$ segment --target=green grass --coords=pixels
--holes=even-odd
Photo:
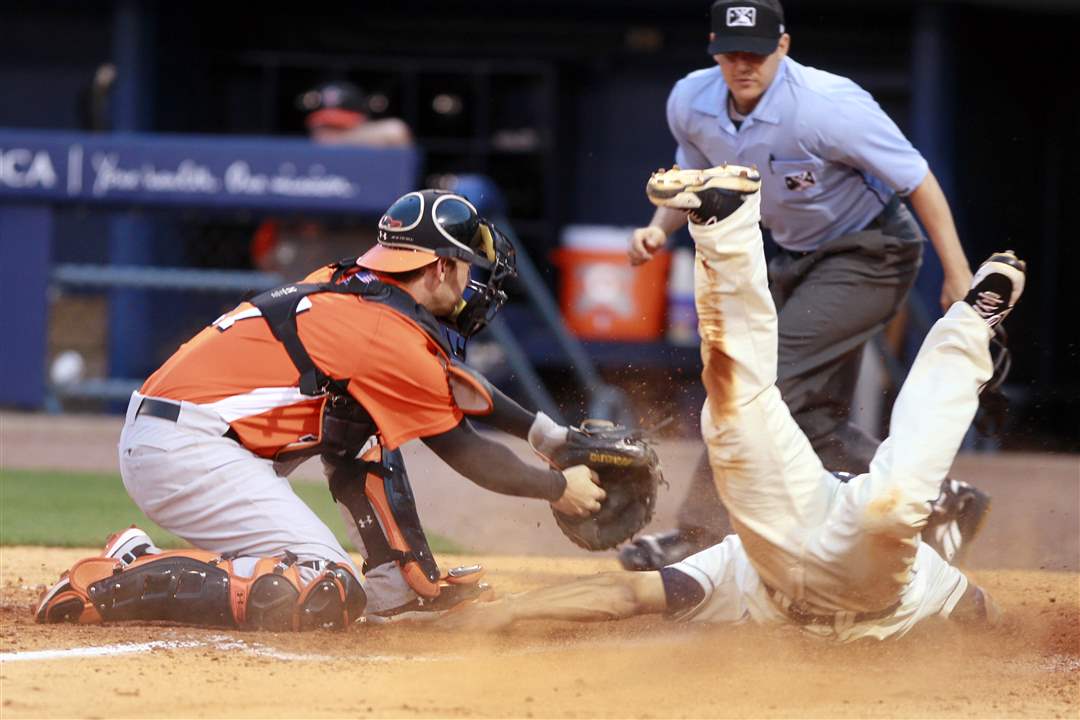
[[[134,524],[147,531],[158,546],[165,548],[186,547],[186,543],[149,520],[129,498],[118,475],[112,474],[24,470],[0,471],[0,545],[32,545],[74,547],[97,547],[103,545],[108,534]],[[297,495],[315,511],[345,547],[351,549],[344,531],[344,523],[324,484],[295,482],[292,486]],[[444,538],[429,534],[428,539],[435,553],[462,553],[462,547]]]

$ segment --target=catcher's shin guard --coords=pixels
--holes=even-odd
[[[419,520],[414,500],[400,451],[383,451],[378,445],[356,460],[324,455],[324,460],[332,468],[329,478],[330,490],[335,500],[348,508],[364,544],[366,553],[365,570],[392,562],[397,564],[405,581],[414,592],[425,598],[436,598],[440,592],[440,573]]]
[[[274,630],[343,629],[362,615],[367,600],[358,581],[347,569],[332,563],[313,581],[304,583],[291,553],[276,558],[256,558],[250,575],[236,574],[233,561],[203,550],[183,550],[143,556],[129,566],[107,557],[88,558],[77,562],[65,576],[67,588],[58,593],[46,592],[35,611],[35,619],[41,623],[67,622],[89,624],[137,620],[160,620],[192,625]]]

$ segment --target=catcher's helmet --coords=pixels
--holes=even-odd
[[[378,244],[358,259],[356,264],[368,269],[385,272],[407,272],[435,262],[441,256],[471,263],[471,275],[462,300],[450,315],[439,320],[467,339],[484,328],[507,299],[501,285],[516,274],[515,251],[509,239],[490,222],[480,216],[467,197],[451,192],[429,189],[406,194],[393,203],[379,221]]]

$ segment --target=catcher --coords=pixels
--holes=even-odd
[[[600,509],[605,494],[577,446],[605,447],[603,436],[573,431],[514,403],[461,361],[464,341],[484,327],[506,299],[502,284],[516,272],[512,244],[464,196],[425,189],[402,196],[381,216],[377,245],[364,255],[320,269],[302,281],[258,294],[216,320],[175,353],[131,398],[119,445],[120,471],[129,495],[150,518],[197,549],[161,552],[139,528],[130,528],[111,537],[101,556],[80,561],[40,598],[36,621],[89,623],[162,619],[194,624],[277,630],[344,627],[362,616],[391,617],[409,611],[442,610],[482,594],[479,565],[440,573],[424,536],[399,447],[418,437],[455,471],[492,492],[548,500],[561,522],[589,529],[582,519]],[[347,508],[361,542],[363,574],[324,523],[294,493],[284,477],[314,454],[322,457],[333,497]],[[523,463],[509,448],[477,433],[467,416],[524,439],[562,469],[537,468]],[[608,443],[615,454],[639,447],[618,439]],[[455,349],[440,326],[454,330],[463,339]],[[639,524],[609,543],[623,541],[649,518],[642,516]]]
[[[662,612],[683,620],[797,625],[813,634],[841,641],[902,636],[921,620],[936,616],[974,622],[993,622],[999,614],[989,596],[918,537],[976,409],[980,392],[994,377],[989,344],[997,326],[1019,299],[1025,282],[1025,265],[1010,252],[995,254],[977,270],[965,299],[955,303],[930,331],[893,408],[890,437],[877,450],[869,471],[843,482],[827,471],[782,401],[777,386],[777,316],[767,287],[765,261],[759,227],[760,178],[756,170],[728,165],[708,170],[673,170],[653,175],[646,189],[654,204],[689,211],[696,252],[696,299],[700,322],[707,398],[701,422],[718,493],[729,510],[736,532],[718,544],[657,571],[607,574],[515,596],[444,619],[449,627],[496,628],[527,618],[599,620]]]

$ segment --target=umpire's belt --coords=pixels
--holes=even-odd
[[[144,396],[133,394],[132,406],[137,402],[133,415],[129,415],[131,421],[143,416],[153,417],[176,423],[180,427],[211,435],[222,436],[237,440],[236,434],[226,422],[216,412],[193,404],[158,398]]]
[[[855,624],[868,621],[877,620],[892,616],[901,607],[901,600],[882,610],[863,612],[840,611],[827,614],[820,614],[809,611],[804,605],[792,601],[783,594],[765,584],[766,591],[775,604],[790,620],[799,625],[819,625],[831,627],[846,624]]]

